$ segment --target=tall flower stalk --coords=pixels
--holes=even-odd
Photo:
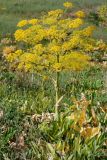
[[[60,76],[60,72],[57,71],[56,74],[56,85],[55,89],[56,93],[56,98],[55,111],[56,116],[58,119],[58,104],[59,106],[58,101],[60,97],[60,88],[59,90],[60,85],[59,87],[60,81],[59,80]],[[57,63],[59,63],[59,54],[57,54]]]
[[[94,32],[95,27],[93,26],[84,27],[84,20],[85,14],[83,11],[79,11],[75,13],[73,13],[73,17],[66,16],[67,12],[67,8],[68,9],[72,7],[72,3],[64,3],[65,10],[58,9],[53,11],[50,11],[39,19],[23,20],[21,21],[17,24],[18,28],[15,33],[15,39],[18,43],[17,47],[15,47],[19,49],[13,51],[12,49],[8,54],[6,49],[4,56],[11,66],[15,68],[17,71],[19,70],[32,73],[35,72],[44,75],[46,71],[47,72],[55,73],[56,75],[55,86],[56,97],[55,112],[57,116],[58,114],[58,107],[60,99],[60,73],[64,71],[71,71],[69,70],[79,71],[85,68],[86,68],[89,63],[90,58],[89,53],[93,53],[95,51],[96,45],[98,49],[98,44],[97,44],[95,39],[92,38],[93,30]],[[66,13],[64,12],[66,9]]]

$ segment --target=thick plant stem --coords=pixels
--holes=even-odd
[[[58,109],[59,103],[58,102],[60,97],[59,88],[59,80],[60,72],[58,70],[56,73],[56,81],[55,88],[56,94],[56,98],[55,111],[56,118],[58,119]],[[59,63],[59,55],[57,53],[57,63]]]
[[[55,89],[56,93],[56,99],[55,110],[55,114],[57,118],[58,116],[58,107],[59,103],[58,105],[59,97],[59,74],[61,73],[57,72],[56,75],[56,85]]]

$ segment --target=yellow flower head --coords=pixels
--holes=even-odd
[[[43,48],[42,44],[38,44],[34,46],[34,51],[33,49],[34,53],[35,53],[39,55],[41,55],[44,51],[44,46]]]
[[[14,35],[16,40],[18,41],[22,41],[24,39],[25,33],[24,35],[24,30],[20,29],[18,31],[17,29]]]
[[[94,26],[89,26],[83,30],[83,35],[87,36],[91,36],[96,27]]]
[[[12,62],[19,61],[19,57],[23,54],[23,51],[21,50],[17,50],[17,51],[10,53],[6,56],[6,60],[9,62]]]
[[[28,21],[27,20],[24,20],[20,21],[17,25],[18,27],[22,27],[28,24]]]
[[[28,53],[23,53],[25,54],[21,55],[20,59],[22,62],[29,63],[35,63],[35,62],[37,59],[37,55],[36,54]]]
[[[59,9],[51,11],[48,12],[48,16],[49,16],[57,17],[63,14],[63,10]]]
[[[34,25],[38,23],[38,19],[32,19],[28,21],[29,24]]]
[[[78,11],[74,14],[79,18],[84,18],[85,17],[85,13],[82,11]]]
[[[43,20],[43,24],[46,24],[51,25],[57,23],[57,19],[53,17],[54,18],[49,17],[47,18],[46,18]]]
[[[61,51],[61,47],[57,45],[53,45],[50,49],[51,52],[56,53],[60,52]]]
[[[16,50],[15,53],[18,57],[19,56],[23,54],[23,52],[20,48],[19,50]]]
[[[77,19],[72,20],[69,25],[69,28],[77,28],[81,26],[82,24],[83,26],[83,20],[79,18],[75,18]]]
[[[63,52],[68,51],[71,49],[71,43],[67,42],[64,42],[62,45],[62,51],[65,51]]]
[[[15,54],[11,53],[6,56],[6,60],[11,63],[12,62],[14,61],[14,56],[13,55]]]
[[[57,34],[57,32],[56,28],[52,27],[50,27],[50,28],[46,30],[46,36],[50,38],[54,38]]]
[[[64,5],[63,6],[67,8],[70,8],[74,5],[70,2],[66,2],[62,4]]]
[[[81,39],[80,38],[77,34],[76,36],[72,36],[72,38],[70,40],[70,44],[71,48],[73,48],[77,47]]]

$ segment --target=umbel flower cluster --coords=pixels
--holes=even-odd
[[[90,26],[84,27],[84,21],[85,13],[82,11],[78,11],[74,13],[72,17],[68,16],[67,11],[67,10],[71,10],[72,7],[72,3],[67,2],[63,4],[65,8],[64,10],[59,9],[51,11],[50,11],[39,19],[23,20],[21,21],[17,24],[18,28],[15,33],[15,39],[18,43],[19,45],[18,50],[13,51],[6,55],[5,56],[6,58],[11,64],[16,66],[16,68],[21,70],[33,72],[39,72],[42,70],[47,70],[45,69],[51,70],[56,72],[60,72],[62,70],[80,70],[87,66],[89,59],[90,61],[89,53],[91,52],[95,49],[96,41],[92,38],[92,34],[95,28],[94,26]]]

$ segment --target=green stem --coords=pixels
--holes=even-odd
[[[59,72],[57,72],[56,75],[56,99],[55,110],[55,114],[58,115],[58,106],[59,94]]]
[[[58,102],[60,97],[59,86],[59,82],[60,72],[57,71],[56,74],[56,83],[55,88],[56,94],[56,98],[55,111],[56,118],[58,118],[58,104],[59,106]],[[57,53],[57,63],[59,63],[59,55]]]

